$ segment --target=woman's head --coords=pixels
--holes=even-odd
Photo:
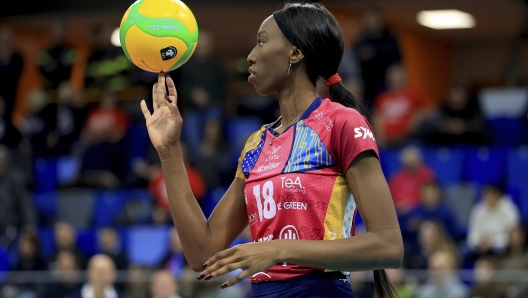
[[[342,31],[333,15],[322,4],[312,3],[293,2],[285,5],[283,9],[275,12],[262,23],[257,35],[257,44],[248,56],[248,61],[251,65],[249,71],[251,75],[249,80],[255,87],[259,94],[266,95],[276,92],[292,84],[291,80],[293,76],[305,76],[315,89],[316,82],[318,77],[327,79],[336,74],[343,55],[344,43]],[[342,84],[338,83],[330,88],[330,96],[332,100],[342,103],[340,99],[345,96],[342,93],[346,90]],[[353,102],[353,96],[347,91],[346,97],[351,97]],[[352,102],[350,106],[356,106]]]

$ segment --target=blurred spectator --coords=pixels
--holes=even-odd
[[[0,83],[0,97],[4,97],[4,120],[11,123],[12,115],[15,105],[16,97],[20,79],[23,68],[23,59],[20,53],[13,48],[13,29],[9,26],[3,26],[0,30]]]
[[[57,266],[57,260],[58,252],[65,250],[69,250],[74,254],[76,258],[77,264],[79,264],[81,269],[85,269],[85,258],[79,249],[76,244],[76,237],[77,237],[75,228],[71,224],[61,221],[55,222],[54,229],[55,243],[57,254],[56,252],[50,261],[51,265],[49,266],[54,270]]]
[[[158,270],[152,275],[151,282],[151,292],[152,298],[182,298],[178,293],[178,285],[176,280],[173,276],[170,271],[166,270]]]
[[[435,221],[442,225],[444,229],[446,229],[449,235],[455,239],[459,239],[461,235],[458,223],[457,223],[453,212],[448,205],[442,202],[442,191],[439,185],[434,181],[428,181],[423,184],[421,188],[421,203],[417,206],[409,211],[406,217],[406,222],[403,228],[405,231],[411,234],[411,236],[415,235],[423,221],[426,220]]]
[[[171,272],[174,277],[178,279],[183,275],[185,270],[189,268],[184,254],[182,245],[175,227],[170,229],[170,235],[169,250],[167,254],[163,259],[160,268],[164,268]]]
[[[211,120],[206,123],[204,130],[204,138],[203,138],[199,148],[199,156],[196,162],[198,168],[202,174],[206,184],[209,189],[230,183],[223,177],[230,177],[233,170],[230,161],[230,152],[223,136],[220,121],[216,120]]]
[[[146,298],[149,292],[149,287],[148,278],[150,271],[146,268],[144,266],[132,264],[128,268],[128,274],[125,295],[128,298]]]
[[[52,42],[50,47],[44,50],[40,51],[37,61],[40,69],[41,77],[43,82],[43,86],[46,90],[58,88],[59,84],[70,79],[73,64],[77,61],[78,57],[77,51],[70,47],[65,40],[65,23],[56,19],[51,25]]]
[[[4,146],[0,144],[0,244],[7,248],[14,239],[17,233],[17,229],[22,227],[26,230],[34,231],[37,221],[37,216],[36,211],[30,196],[27,178],[21,171],[10,162],[10,151]]]
[[[115,92],[131,86],[133,82],[132,73],[136,68],[125,55],[122,49],[111,44],[111,36],[115,27],[107,23],[105,24],[96,24],[92,30],[92,51],[89,55],[84,74],[85,80],[85,88],[90,88]]]
[[[456,268],[454,258],[449,252],[443,251],[439,251],[430,256],[429,263],[429,270],[431,270],[431,276],[428,280],[427,283],[418,289],[416,298],[443,298],[447,297],[454,298],[462,298],[467,296],[468,292],[466,285],[464,285],[454,271]]]
[[[76,292],[69,297],[72,298],[124,298],[124,296],[117,292],[113,285],[116,278],[116,273],[115,266],[111,258],[105,255],[100,255],[100,254],[92,257],[89,261],[87,271],[88,282],[84,284],[80,291]]]
[[[388,146],[390,147],[399,146],[403,144],[416,133],[419,127],[428,116],[431,105],[428,99],[421,94],[407,87],[407,72],[402,64],[393,64],[387,71],[387,90],[379,94],[376,98],[373,108],[374,127],[377,142],[379,146]]]
[[[58,251],[57,258],[57,266],[56,270],[52,272],[56,275],[59,280],[58,282],[48,284],[46,291],[42,297],[66,298],[70,297],[70,294],[80,290],[81,285],[79,281],[81,269],[74,252],[70,250],[65,249]]]
[[[483,199],[472,208],[470,215],[467,243],[473,254],[480,255],[494,254],[499,255],[503,253],[507,246],[510,232],[519,224],[519,211],[517,207],[498,185],[484,185],[482,191]]]
[[[474,271],[475,269],[475,277],[476,281],[473,285],[470,292],[469,297],[474,298],[507,298],[506,290],[503,284],[492,280],[495,278],[495,260],[488,258],[481,258],[476,261]]]
[[[6,114],[5,98],[0,95],[0,143],[10,148],[16,149],[20,142],[22,138],[20,133],[11,120],[11,117]]]
[[[48,95],[43,89],[37,89],[30,92],[26,99],[28,110],[22,119],[17,124],[18,128],[22,134],[24,139],[29,142],[33,158],[44,156],[48,154],[51,143],[48,140],[48,136],[50,129],[50,125],[46,122],[48,119],[45,114],[44,110],[48,103]]]
[[[505,270],[526,270],[528,267],[528,253],[526,247],[527,243],[526,238],[526,232],[520,225],[510,230],[508,247],[498,265],[498,269]],[[524,282],[507,282],[506,284],[509,297],[528,297],[528,284]]]
[[[468,92],[464,86],[460,84],[454,84],[449,88],[444,102],[437,113],[434,114],[426,123],[421,134],[425,134],[426,140],[431,143],[442,144],[468,143],[477,144],[485,143],[488,139],[486,135],[485,119],[479,105],[477,100],[469,97]]]
[[[420,203],[420,194],[423,184],[434,180],[434,173],[422,160],[422,155],[420,149],[415,146],[411,145],[402,149],[400,153],[400,159],[403,167],[395,173],[389,180],[389,185],[396,209],[399,215],[403,215]]]
[[[121,186],[121,183],[128,174],[128,159],[126,147],[124,141],[124,136],[129,123],[128,117],[124,110],[118,106],[117,99],[117,94],[107,92],[102,95],[100,104],[89,113],[82,133],[81,140],[86,148],[82,158],[81,175],[81,183],[87,186],[107,188],[115,188]]]
[[[127,255],[120,245],[118,235],[115,229],[110,227],[100,229],[98,236],[99,246],[101,250],[101,253],[106,255],[112,258],[117,270],[122,271],[129,269],[129,260]],[[124,283],[116,283],[115,288],[120,291],[124,290]]]
[[[455,244],[440,224],[432,221],[423,221],[418,232],[418,246],[406,247],[404,260],[406,268],[413,269],[427,269],[430,256],[439,251],[447,252],[452,256],[455,266],[458,264],[459,254]]]
[[[19,238],[18,247],[18,262],[14,269],[17,271],[44,271],[48,269],[45,262],[40,255],[40,248],[38,240],[35,234],[31,232],[23,232]],[[31,283],[31,280],[27,280],[27,283],[19,284],[19,290],[23,293],[21,297],[37,297],[38,293],[43,290],[41,284]]]
[[[203,137],[204,128],[207,121],[214,119],[220,119],[222,112],[222,107],[225,101],[225,76],[223,68],[219,60],[213,55],[214,43],[212,34],[206,31],[200,31],[198,42],[196,49],[190,60],[180,68],[181,82],[179,90],[183,96],[185,108],[183,118],[186,124],[182,131],[184,139],[188,142],[192,154],[198,148]]]
[[[191,165],[189,157],[189,150],[187,146],[183,141],[180,145],[182,152],[183,158],[191,188],[193,194],[198,201],[202,200],[206,194],[207,190],[204,180],[201,173],[196,168]],[[153,173],[149,185],[149,190],[156,201],[158,205],[168,210],[170,210],[169,198],[168,197],[165,185],[165,181],[161,167],[157,167]]]
[[[371,106],[378,92],[382,90],[386,72],[389,66],[393,64],[401,61],[401,56],[398,43],[396,37],[386,28],[381,11],[375,7],[370,7],[364,11],[363,18],[364,28],[355,46],[355,53],[360,62],[362,79],[364,84],[365,92],[364,97],[366,101],[367,105]]]

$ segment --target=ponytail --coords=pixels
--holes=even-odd
[[[344,106],[356,109],[360,114],[365,115],[364,107],[362,101],[354,96],[342,83],[338,83],[329,87],[329,96],[332,101],[340,104]]]
[[[374,282],[376,297],[379,298],[399,298],[399,297],[391,283],[387,275],[385,270],[381,269],[382,270],[375,270],[373,271],[374,275]]]

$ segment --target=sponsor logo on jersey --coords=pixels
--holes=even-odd
[[[292,240],[299,239],[299,235],[297,229],[292,225],[288,225],[284,227],[283,227],[279,235],[279,239],[288,239]]]
[[[282,185],[282,189],[284,189],[284,192],[297,193],[305,194],[306,191],[304,186],[302,185],[301,180],[299,176],[298,176],[294,179],[293,179],[285,177],[281,177]]]
[[[322,124],[325,126],[326,130],[330,132],[331,131],[333,127],[333,122],[331,118],[327,117],[323,120]]]
[[[318,121],[321,121],[324,117],[324,112],[320,112],[316,114],[315,113],[314,119]]]
[[[263,165],[259,166],[256,172],[263,172],[274,169],[278,168],[281,162],[276,162],[278,163],[272,162],[271,162],[267,165]]]
[[[364,139],[371,138],[369,139],[375,140],[374,136],[371,130],[367,128],[363,127],[358,127],[354,129],[355,134],[354,137],[355,138],[360,138]]]
[[[263,237],[262,237],[255,241],[256,242],[260,242],[269,241],[273,240],[273,234],[270,234],[270,235]]]

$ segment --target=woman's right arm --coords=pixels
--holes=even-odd
[[[163,172],[173,220],[182,244],[185,255],[192,268],[196,271],[201,271],[204,263],[216,253],[229,247],[240,234],[247,225],[247,216],[244,198],[244,180],[235,177],[235,179],[208,219],[206,219],[191,190],[182,156],[179,139],[182,125],[182,118],[176,105],[177,95],[174,83],[170,77],[165,78],[164,74],[159,74],[157,83],[153,86],[153,99],[154,113],[150,113],[144,100],[141,104],[141,108],[146,120],[149,136],[160,157]],[[165,98],[165,83],[168,87],[171,104]]]

